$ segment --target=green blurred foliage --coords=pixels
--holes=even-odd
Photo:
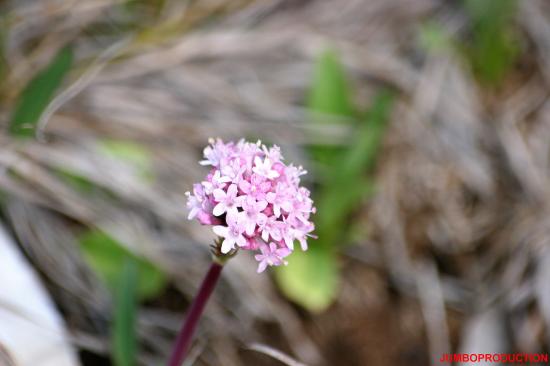
[[[314,241],[306,253],[299,249],[295,250],[289,258],[289,262],[288,266],[278,267],[275,272],[277,282],[285,296],[311,311],[318,312],[325,310],[333,301],[338,283],[338,276],[337,257],[335,252],[324,247],[319,246]]]
[[[62,180],[69,185],[79,192],[86,194],[92,193],[98,188],[95,184],[85,177],[65,168],[59,168],[55,170],[56,175]]]
[[[419,38],[420,46],[424,49],[430,52],[436,52],[441,50],[446,51],[452,50],[454,46],[452,38],[448,35],[445,29],[439,24],[435,22],[429,21],[420,26],[419,33]]]
[[[354,111],[350,97],[350,88],[343,68],[336,53],[330,50],[321,54],[316,63],[311,87],[307,105],[310,112],[318,114],[332,115],[342,117],[353,117]]]
[[[105,155],[119,160],[131,165],[136,169],[144,180],[150,182],[155,179],[152,167],[152,162],[151,153],[147,148],[140,144],[129,141],[109,139],[111,140],[103,140],[99,146],[100,151]]]
[[[71,46],[66,46],[60,50],[47,67],[36,74],[26,86],[19,97],[13,114],[11,118],[9,130],[13,136],[26,138],[35,136],[36,126],[42,114],[53,98],[56,92],[62,83],[66,75],[70,71],[73,61],[73,52]]]
[[[307,106],[310,113],[310,121],[315,125],[328,123],[329,119],[333,122],[345,123],[356,116],[352,103],[350,93],[351,89],[345,74],[344,69],[336,53],[329,50],[320,55],[315,65],[312,83],[308,97]],[[319,175],[324,176],[330,173],[330,166],[334,164],[333,157],[342,151],[342,146],[312,145],[309,148],[309,152],[313,159],[319,164],[319,168],[323,170]]]
[[[372,191],[374,185],[368,175],[373,169],[385,131],[392,103],[392,95],[386,91],[379,93],[374,99],[369,111],[354,123],[355,113],[351,99],[351,89],[347,83],[343,68],[333,51],[327,51],[318,58],[308,107],[313,117],[313,123],[325,123],[322,118],[315,118],[321,114],[330,114],[347,118],[342,120],[351,125],[354,132],[349,145],[337,147],[317,145],[310,151],[312,158],[326,165],[326,178],[314,197],[318,210],[315,216],[317,240],[313,241],[307,253],[296,250],[289,258],[289,265],[276,269],[276,279],[283,293],[292,300],[311,311],[322,311],[332,303],[336,295],[338,283],[338,250],[348,240],[349,226],[348,221],[351,215]]]
[[[138,301],[156,297],[162,292],[168,282],[164,273],[148,261],[131,253],[119,242],[104,232],[97,230],[89,230],[80,237],[81,249],[86,260],[90,266],[104,282],[112,293],[115,300],[113,321],[111,336],[113,361],[116,366],[134,366],[136,361],[137,345],[135,331],[135,323]]]
[[[466,45],[466,53],[477,76],[483,83],[492,86],[498,86],[509,72],[515,63],[520,52],[520,47],[514,25],[514,18],[517,11],[517,0],[464,0],[465,8],[470,18],[472,36],[471,43]]]
[[[136,262],[138,270],[137,295],[140,300],[153,298],[161,293],[167,282],[166,275],[151,263],[143,258],[136,256],[130,252],[119,242],[104,232],[95,229],[88,231],[81,236],[79,240],[83,254],[87,262],[91,267],[100,277],[113,294],[117,294],[117,287],[122,275],[122,270],[126,261],[130,258]]]
[[[499,87],[510,73],[521,54],[521,35],[514,22],[517,11],[517,0],[463,0],[465,11],[469,18],[469,31],[466,38],[454,38],[444,26],[434,21],[428,21],[420,27],[418,35],[420,46],[429,52],[448,52],[461,55],[470,66],[478,81],[487,87]]]
[[[364,175],[371,172],[375,165],[381,143],[386,130],[386,124],[392,103],[392,96],[389,92],[383,91],[374,98],[371,108],[366,115],[354,128],[355,133],[349,147],[339,155],[331,169],[329,179],[321,189],[316,201],[318,212],[316,219],[317,227],[317,232],[319,236],[318,245],[331,246],[345,236],[346,222],[350,213],[356,209],[359,203],[373,191],[373,182]]]
[[[133,366],[136,364],[137,344],[135,328],[137,304],[137,295],[139,275],[139,265],[135,259],[127,256],[123,262],[117,288],[114,317],[111,337],[112,341],[112,353],[115,366]]]

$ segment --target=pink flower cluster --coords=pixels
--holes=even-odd
[[[315,212],[309,190],[300,186],[300,176],[308,173],[301,168],[284,164],[279,146],[268,148],[260,142],[252,143],[241,140],[237,143],[230,142],[225,143],[220,139],[210,141],[210,145],[204,149],[204,160],[199,164],[213,167],[203,182],[195,184],[192,193],[186,192],[188,197],[189,219],[197,218],[201,224],[213,226],[214,233],[223,238],[221,253],[227,253],[236,248],[260,252],[254,257],[259,263],[258,272],[264,271],[266,267],[287,264],[284,258],[294,250],[294,243],[297,239],[303,250],[307,250],[307,238],[314,229],[313,223],[309,220],[310,214]]]

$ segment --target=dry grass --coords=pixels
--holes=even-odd
[[[398,1],[223,1],[187,2],[167,1],[156,12],[144,6],[136,27],[116,0],[70,1],[4,1],[7,71],[1,86],[0,125],[6,126],[16,96],[37,69],[68,40],[75,44],[78,58],[71,80],[41,120],[40,141],[20,143],[0,130],[0,190],[6,193],[4,215],[31,261],[44,277],[80,348],[106,354],[110,299],[81,258],[74,240],[84,226],[101,228],[171,273],[174,287],[165,298],[147,305],[140,315],[140,339],[145,346],[140,358],[142,364],[157,364],[167,353],[184,307],[199,281],[208,258],[209,231],[185,220],[184,193],[204,172],[196,163],[207,137],[257,137],[282,145],[289,159],[308,165],[302,146],[314,142],[306,124],[303,102],[315,56],[329,45],[340,52],[363,104],[381,84],[398,90],[399,98],[377,169],[378,191],[357,217],[368,225],[370,236],[346,252],[341,297],[329,312],[316,318],[297,311],[277,293],[268,276],[255,276],[251,259],[240,255],[228,269],[202,325],[195,351],[197,365],[273,364],[244,350],[247,344],[258,341],[283,350],[311,365],[426,364],[444,352],[489,348],[532,352],[550,349],[550,223],[549,218],[550,126],[550,8],[542,0],[521,1],[517,21],[526,46],[518,65],[500,89],[487,91],[475,81],[463,58],[449,48],[430,53],[418,45],[417,29],[427,19],[439,19],[451,35],[463,32],[467,19],[456,5],[438,0]],[[155,181],[144,180],[137,168],[104,153],[100,146],[105,139],[131,140],[151,152]],[[68,169],[102,188],[84,194],[57,174]],[[315,139],[344,145],[350,132],[337,126],[315,134]],[[487,339],[493,332],[503,337]]]

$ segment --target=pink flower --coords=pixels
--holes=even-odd
[[[271,188],[271,183],[265,180],[265,178],[261,176],[256,174],[252,174],[248,180],[244,180],[244,179],[239,182],[239,187],[242,192],[247,196],[251,196],[259,200],[265,199],[266,194]]]
[[[288,220],[293,220],[297,219],[303,224],[307,224],[309,219],[310,214],[314,212],[315,208],[312,206],[313,202],[309,197],[309,191],[301,186],[296,194],[294,199],[292,203],[292,208],[289,209],[285,208],[286,211],[289,212]]]
[[[314,229],[315,227],[313,223],[309,222],[298,227],[295,231],[296,238],[299,242],[302,250],[305,251],[308,249],[307,241],[307,237],[311,237],[315,238],[315,236],[311,234],[310,234]]]
[[[280,147],[274,144],[271,148],[267,149],[267,147],[263,145],[262,150],[263,150],[266,157],[273,161],[277,162],[283,160],[283,158],[281,152]]]
[[[203,209],[203,203],[205,200],[205,196],[203,188],[200,184],[194,184],[193,195],[191,195],[189,191],[185,193],[188,198],[187,206],[189,210],[188,219],[190,220],[196,217]]]
[[[284,211],[289,212],[293,206],[293,201],[288,197],[295,194],[294,189],[284,183],[278,183],[274,192],[270,192],[266,194],[266,199],[273,207],[273,212],[277,218],[281,216],[281,209],[286,210]]]
[[[186,192],[188,199],[189,219],[197,219],[200,223],[213,226],[214,233],[223,238],[221,249],[222,253],[227,253],[236,248],[260,252],[255,258],[260,262],[258,272],[264,271],[267,266],[286,264],[284,260],[294,249],[294,241],[298,240],[303,250],[307,250],[307,239],[312,236],[314,226],[310,219],[311,214],[315,213],[309,190],[300,186],[300,177],[306,173],[302,168],[284,164],[279,146],[268,148],[260,142],[252,143],[241,140],[236,143],[231,142],[225,143],[221,140],[210,140],[210,145],[204,149],[205,160],[201,161],[201,165],[210,165],[212,168],[204,181],[193,186],[193,193]]]
[[[299,240],[302,250],[307,250],[307,237],[313,237],[309,233],[314,230],[314,224],[309,222],[307,224],[303,224],[299,222],[297,224],[290,226],[286,226],[283,232],[283,239],[288,248],[294,251],[294,240]]]
[[[213,191],[213,195],[216,202],[218,202],[213,211],[214,216],[220,216],[224,213],[234,216],[238,213],[237,207],[240,207],[244,197],[237,197],[237,187],[235,184],[231,184],[228,189],[227,192],[222,189],[217,189]]]
[[[265,242],[268,242],[270,237],[274,240],[278,241],[282,240],[282,229],[285,224],[281,221],[277,220],[276,216],[269,216],[263,225],[260,225],[261,237]]]
[[[237,158],[230,163],[221,167],[221,172],[224,176],[228,178],[230,182],[238,184],[241,180],[242,178],[242,174],[246,171],[246,167],[242,165],[241,164]]]
[[[268,245],[265,244],[260,247],[261,254],[255,255],[255,259],[259,262],[259,264],[257,272],[260,273],[264,271],[268,265],[271,266],[287,265],[289,263],[283,259],[290,254],[292,251],[285,247],[279,249],[275,243],[272,242]]]
[[[221,252],[225,254],[234,249],[236,245],[240,247],[243,247],[247,245],[247,240],[243,235],[245,227],[238,221],[236,217],[232,218],[228,217],[228,226],[221,226],[223,225],[214,226],[213,229],[214,233],[224,238],[221,248]]]
[[[261,212],[266,208],[268,203],[265,201],[256,201],[256,199],[251,196],[247,196],[246,200],[243,202],[242,207],[244,211],[240,213],[244,225],[246,229],[245,231],[248,236],[253,235],[256,228],[256,225],[260,225],[266,221],[267,219],[266,215]]]
[[[291,164],[286,168],[285,172],[285,176],[287,179],[288,184],[292,185],[293,186],[298,186],[300,182],[300,176],[308,173],[306,172],[308,171],[303,170],[302,166],[296,167]]]
[[[231,178],[227,176],[222,176],[220,171],[216,170],[213,175],[208,176],[206,181],[202,182],[202,183],[204,187],[204,191],[208,194],[212,194],[214,190],[219,189],[224,189],[227,184],[227,183],[231,182]]]
[[[265,177],[269,179],[273,179],[279,177],[280,173],[275,170],[272,169],[272,163],[270,159],[266,157],[262,160],[260,157],[256,156],[254,159],[254,164],[256,165],[252,168],[253,172],[261,176]]]
[[[219,166],[223,161],[229,153],[230,151],[231,144],[226,145],[219,139],[216,140],[210,139],[211,146],[207,146],[204,150],[204,154],[205,160],[200,161],[199,164],[204,165],[211,165],[215,167]]]

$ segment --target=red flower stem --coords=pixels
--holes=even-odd
[[[172,355],[169,362],[168,366],[181,366],[189,350],[193,336],[199,320],[210,296],[213,291],[220,276],[223,266],[215,261],[213,261],[202,283],[198,293],[193,301],[191,305],[184,323],[177,338]]]

